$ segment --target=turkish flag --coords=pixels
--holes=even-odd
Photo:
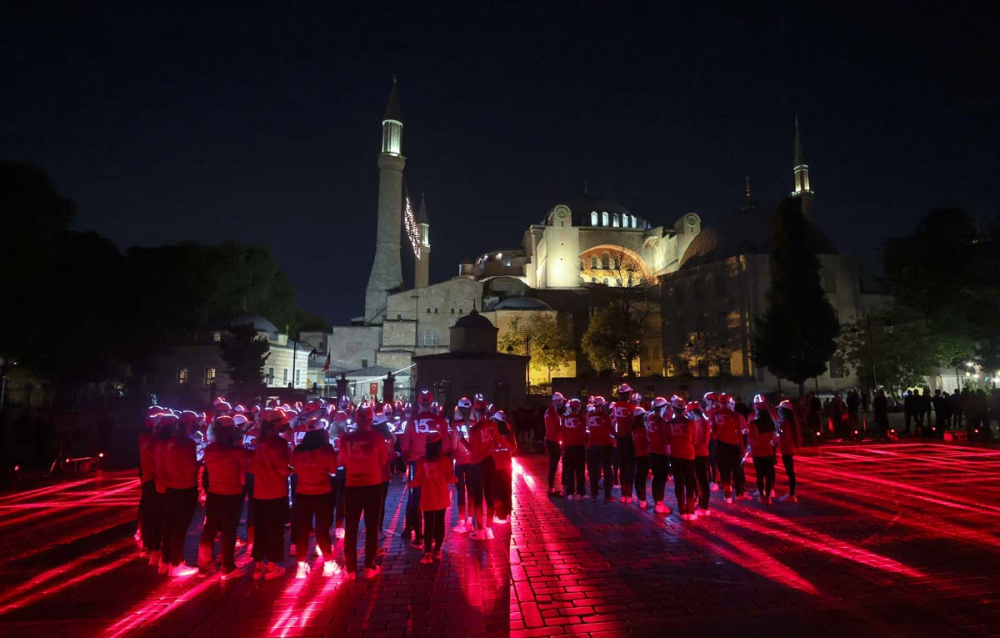
[[[331,365],[331,355],[329,352],[323,370],[325,372],[329,370]]]

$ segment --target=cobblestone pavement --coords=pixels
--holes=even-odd
[[[544,457],[518,457],[514,482],[515,511],[509,531],[499,528],[496,541],[481,544],[448,533],[444,561],[420,566],[420,552],[402,544],[402,484],[394,481],[389,498],[383,574],[373,582],[323,578],[317,571],[303,582],[288,576],[271,582],[253,581],[249,575],[223,583],[218,577],[169,580],[137,560],[133,534],[137,487],[133,472],[87,475],[25,492],[0,495],[0,636],[487,636],[618,635],[967,636],[1000,635],[1000,450],[927,443],[812,448],[797,458],[800,503],[764,506],[754,501],[727,505],[713,493],[713,516],[689,523],[617,502],[571,501],[546,495]],[[194,563],[201,516],[198,511],[184,553]],[[778,469],[778,494],[784,491],[784,473]],[[670,482],[667,503],[674,504]]]

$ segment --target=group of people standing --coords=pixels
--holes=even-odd
[[[309,536],[314,532],[324,577],[341,573],[329,529],[344,540],[343,569],[351,580],[358,571],[357,537],[362,516],[365,522],[364,571],[369,579],[381,573],[376,560],[383,552],[378,546],[386,514],[386,500],[394,466],[400,458],[406,466],[407,487],[404,538],[413,547],[423,549],[422,564],[441,559],[446,523],[445,514],[452,501],[450,486],[455,485],[460,524],[453,529],[475,540],[493,539],[493,522],[505,522],[510,513],[512,457],[517,444],[504,412],[489,406],[482,396],[460,399],[450,422],[427,390],[420,392],[415,405],[362,403],[313,401],[305,405],[232,406],[222,398],[215,401],[213,415],[151,406],[139,437],[141,494],[137,538],[141,544],[140,555],[162,574],[206,577],[219,570],[224,580],[241,574],[235,562],[236,547],[244,543],[236,534],[246,504],[247,534],[254,566],[253,579],[271,580],[284,575],[285,526],[290,524],[289,554],[297,556],[297,578],[309,577]],[[197,568],[183,563],[183,544],[199,502],[199,473],[204,494],[204,524],[199,543]],[[221,534],[221,566],[215,560],[215,542]]]
[[[626,383],[617,388],[617,401],[609,402],[602,396],[589,396],[585,405],[579,398],[566,399],[560,392],[554,393],[544,416],[546,450],[549,458],[548,485],[550,495],[566,495],[570,500],[585,499],[588,476],[591,499],[603,498],[613,502],[612,488],[620,487],[619,501],[648,508],[647,483],[650,477],[654,512],[661,514],[672,513],[664,500],[667,481],[673,478],[677,511],[682,521],[710,515],[710,494],[721,486],[726,503],[751,499],[745,488],[744,461],[752,457],[760,502],[770,503],[774,492],[777,458],[780,454],[788,479],[788,492],[777,500],[797,502],[794,457],[802,442],[802,432],[792,404],[786,400],[773,409],[761,395],[756,395],[750,419],[734,409],[737,401],[726,394],[709,392],[699,401],[679,397],[645,399]],[[562,489],[555,481],[562,462]]]

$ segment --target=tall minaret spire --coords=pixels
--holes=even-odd
[[[417,225],[419,230],[420,246],[420,252],[418,257],[415,262],[415,288],[422,288],[428,286],[429,282],[429,266],[431,247],[429,233],[429,220],[427,214],[425,193],[421,193],[421,201],[417,218]]]
[[[793,167],[794,185],[792,196],[801,198],[801,208],[803,215],[812,222],[812,203],[814,194],[810,187],[809,174],[809,168],[805,161],[801,141],[798,118],[794,119],[794,163]]]
[[[382,141],[381,152],[378,158],[379,177],[376,248],[375,256],[366,291],[364,322],[368,324],[382,324],[386,314],[387,297],[391,291],[400,289],[402,285],[401,245],[403,172],[405,160],[402,154],[402,134],[403,126],[396,79],[394,76],[382,124]]]

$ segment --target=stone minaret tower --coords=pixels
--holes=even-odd
[[[431,248],[429,234],[429,222],[426,209],[426,197],[422,192],[419,212],[417,218],[417,223],[419,231],[420,243],[420,256],[415,262],[415,288],[422,288],[428,286],[429,282],[429,265]]]
[[[382,149],[378,158],[379,174],[376,251],[366,291],[364,320],[366,324],[381,324],[385,318],[388,293],[402,287],[401,253],[402,199],[404,158],[402,154],[402,132],[403,126],[396,79],[393,78],[392,88],[382,123]]]
[[[814,194],[810,187],[809,172],[802,150],[798,120],[796,116],[795,121],[794,158],[794,165],[793,170],[795,187],[791,195],[795,197],[801,198],[801,209],[804,216],[812,223],[813,217],[812,207]]]

